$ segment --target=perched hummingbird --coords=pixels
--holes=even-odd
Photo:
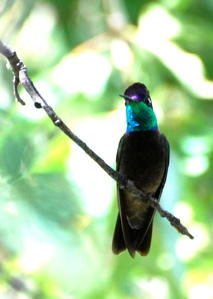
[[[152,103],[149,92],[144,84],[138,83],[134,83],[126,89],[124,95],[119,95],[125,99],[127,128],[126,132],[122,137],[119,144],[116,159],[117,171],[135,183],[136,187],[150,194],[155,198],[160,199],[166,180],[169,161],[169,144],[164,134],[159,131],[155,114],[153,110]],[[112,249],[114,254],[119,254],[127,248],[131,256],[134,258],[136,252],[145,257],[149,252],[151,243],[153,220],[155,210],[147,204],[133,197],[131,193],[118,187],[118,201],[119,211],[113,238]]]

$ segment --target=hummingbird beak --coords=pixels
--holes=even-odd
[[[133,101],[135,100],[130,97],[126,95],[120,95],[122,94],[118,95],[122,97],[126,100],[131,102],[135,102]]]

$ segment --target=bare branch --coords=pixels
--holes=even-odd
[[[20,102],[21,104],[25,104],[23,100],[20,97],[18,93],[17,87],[20,82],[24,87],[34,102],[35,108],[43,108],[47,114],[54,124],[56,126],[78,145],[111,177],[118,183],[119,187],[124,189],[134,194],[135,200],[139,200],[151,206],[163,217],[167,218],[171,225],[175,227],[181,234],[186,235],[191,239],[195,239],[189,232],[186,227],[183,226],[178,218],[177,218],[170,213],[164,210],[160,205],[157,199],[153,198],[150,194],[138,189],[133,182],[129,180],[106,164],[103,159],[102,159],[93,151],[80,139],[73,133],[59,117],[38,92],[33,83],[30,79],[27,73],[27,69],[25,65],[21,62],[17,56],[15,51],[12,50],[0,41],[0,53],[5,56],[8,60],[11,68],[15,76],[14,81],[13,81],[16,100]]]

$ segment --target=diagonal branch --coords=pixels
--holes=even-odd
[[[129,180],[113,169],[108,165],[93,151],[80,139],[73,133],[59,117],[38,92],[33,83],[30,79],[27,73],[27,69],[25,65],[21,62],[16,54],[17,53],[0,41],[0,53],[5,56],[8,60],[11,68],[14,74],[14,78],[13,82],[14,86],[14,93],[17,101],[24,105],[26,104],[20,97],[18,93],[17,87],[19,83],[22,84],[34,102],[35,108],[43,108],[55,126],[56,126],[78,145],[111,177],[116,181],[120,188],[122,188],[134,194],[135,200],[139,200],[151,206],[158,211],[161,217],[166,217],[170,224],[176,228],[181,234],[186,235],[191,239],[195,238],[189,233],[186,227],[181,224],[180,220],[162,208],[159,203],[157,199],[153,198],[150,194],[148,194],[143,191],[138,189],[133,182]]]

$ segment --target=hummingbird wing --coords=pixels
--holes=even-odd
[[[118,197],[119,211],[118,215],[114,234],[113,238],[112,249],[114,254],[118,254],[125,250],[127,248],[129,252],[129,253],[134,259],[135,255],[135,251],[133,241],[134,243],[134,232],[130,226],[127,219],[126,215],[124,202],[122,199],[122,191],[124,190],[120,190],[118,186]]]
[[[124,190],[121,190],[117,185],[118,203],[119,207],[119,211],[115,228],[112,244],[112,250],[114,254],[118,254],[125,250],[127,248],[131,256],[134,258],[135,254],[135,250],[133,246],[132,230],[128,223],[128,221],[126,215],[123,197],[123,194]],[[116,160],[116,169],[119,173],[120,160],[123,141],[123,136],[120,140],[117,153]]]
[[[118,254],[123,251],[127,248],[131,256],[134,258],[136,250],[140,255],[144,256],[148,254],[150,248],[152,233],[153,219],[155,211],[152,207],[149,207],[146,212],[145,220],[140,228],[136,229],[131,228],[128,221],[126,214],[125,201],[125,191],[118,187],[118,198],[119,212],[116,224],[113,240],[112,249],[115,254]],[[165,145],[165,155],[166,157],[163,177],[161,183],[158,188],[154,195],[159,201],[161,196],[166,179],[168,169],[169,161],[169,144],[165,136],[162,134],[163,141]],[[116,160],[117,164],[117,171],[119,171],[121,152],[122,151],[123,137],[122,137],[119,144]]]

